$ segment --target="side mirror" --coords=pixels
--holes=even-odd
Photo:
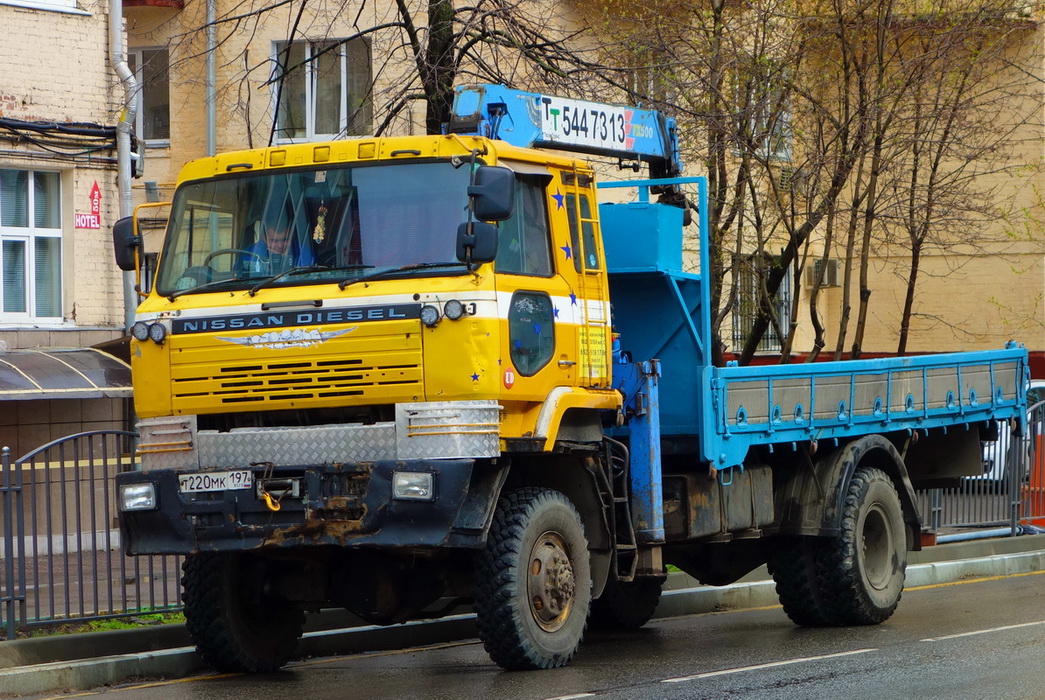
[[[477,221],[473,222],[460,224],[457,236],[457,259],[461,261],[478,264],[492,262],[496,256],[498,244],[498,228],[493,224]]]
[[[125,217],[117,221],[113,227],[114,252],[117,265],[121,270],[132,271],[136,269],[136,249],[141,254],[143,244],[141,236],[135,234],[133,217]]]
[[[508,168],[493,166],[479,166],[474,174],[474,183],[468,187],[468,195],[473,198],[473,214],[478,221],[502,221],[510,218],[514,210],[515,178],[514,172]]]

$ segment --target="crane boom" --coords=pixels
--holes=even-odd
[[[546,148],[646,162],[653,178],[681,177],[683,165],[680,158],[676,122],[659,111],[614,104],[558,97],[512,89],[502,85],[487,84],[457,87],[452,117],[448,127],[450,133],[476,134],[498,139],[520,147]]]

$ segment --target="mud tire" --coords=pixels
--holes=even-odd
[[[862,467],[856,471],[849,484],[842,512],[840,536],[834,539],[827,558],[826,577],[830,586],[837,591],[834,609],[835,622],[844,625],[867,625],[878,624],[888,619],[896,609],[903,591],[907,558],[906,530],[900,501],[891,479],[880,468]]]
[[[641,577],[629,582],[623,582],[611,574],[600,597],[592,602],[590,624],[593,629],[608,631],[632,631],[642,628],[652,617],[659,602],[664,578]]]
[[[821,538],[793,536],[774,539],[770,563],[770,569],[776,585],[776,592],[786,614],[795,624],[806,627],[823,627],[835,624],[833,615],[832,600],[833,592],[825,587],[824,579],[827,563],[827,546],[831,543]]]
[[[555,490],[530,487],[506,492],[499,501],[486,546],[476,557],[475,608],[480,636],[491,659],[505,670],[549,669],[566,665],[576,653],[584,634],[591,600],[591,578],[588,545],[579,515],[567,497]]]
[[[832,538],[796,537],[779,539],[771,560],[771,566],[779,598],[788,617],[798,625],[812,627],[879,624],[891,617],[899,602],[904,584],[907,559],[906,532],[901,504],[893,483],[883,470],[871,467],[861,467],[856,470],[848,485],[842,510],[839,535]]]
[[[275,671],[287,663],[294,651],[304,623],[304,612],[292,603],[266,593],[267,572],[263,560],[239,553],[204,553],[187,556],[183,564],[183,598],[187,627],[199,653],[207,664],[219,671],[257,673]]]

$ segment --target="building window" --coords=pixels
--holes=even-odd
[[[78,9],[76,0],[0,0],[0,5],[7,5],[42,10],[46,10],[70,13],[75,14],[88,14]]]
[[[169,53],[167,47],[130,49],[128,53],[128,63],[137,80],[141,97],[136,118],[135,130],[138,137],[148,142],[169,142],[170,133]]]
[[[275,46],[277,110],[276,138],[283,141],[296,140],[304,141],[369,134],[372,128],[371,73],[370,46],[364,38],[352,40],[278,42]]]
[[[13,322],[61,319],[62,277],[61,185],[59,173],[53,172],[0,169],[0,272],[2,276],[0,287],[0,321]]]
[[[752,64],[743,68],[734,75],[733,99],[738,108],[737,151],[750,150],[760,158],[770,161],[791,161],[792,155],[791,105],[786,91],[789,80],[789,72],[778,60],[752,60]]]
[[[736,302],[733,308],[733,349],[737,351],[743,346],[751,332],[760,307],[760,301],[765,295],[765,281],[777,260],[771,257],[747,256],[735,260],[737,292]],[[785,333],[790,324],[791,302],[791,271],[788,267],[772,306],[779,328]],[[781,350],[782,339],[774,324],[770,323],[758,346],[758,351],[772,352]]]

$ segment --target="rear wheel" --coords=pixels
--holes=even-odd
[[[838,624],[861,625],[878,624],[889,618],[896,609],[903,590],[907,558],[906,533],[901,504],[891,479],[880,469],[868,467],[859,468],[850,481],[842,513],[841,532],[830,552],[828,574],[830,583],[838,592],[836,615]]]
[[[563,494],[549,489],[524,488],[506,493],[499,502],[486,546],[477,559],[475,606],[480,636],[490,657],[505,670],[554,668],[566,665],[579,647],[585,628],[591,597],[591,577],[587,543],[577,510]]]
[[[796,624],[810,627],[878,624],[889,618],[896,609],[903,589],[907,559],[906,532],[899,498],[890,478],[880,468],[862,467],[855,472],[848,485],[842,512],[840,534],[833,538],[797,537],[780,539],[775,545],[771,561],[778,595],[786,613]]]
[[[187,627],[199,653],[210,666],[222,672],[264,672],[277,670],[288,661],[302,632],[304,615],[301,609],[282,598],[270,594],[267,590],[269,575],[263,560],[240,553],[205,553],[188,556],[183,565],[183,597]]]
[[[829,542],[821,538],[807,537],[784,537],[774,540],[770,562],[770,567],[776,586],[777,594],[785,612],[795,624],[808,627],[820,627],[834,624],[831,605],[833,593],[825,587],[823,579],[824,553]]]
[[[659,602],[664,578],[637,578],[629,582],[621,582],[612,573],[600,597],[591,603],[591,623],[593,628],[604,630],[635,630],[644,626],[652,617]]]

